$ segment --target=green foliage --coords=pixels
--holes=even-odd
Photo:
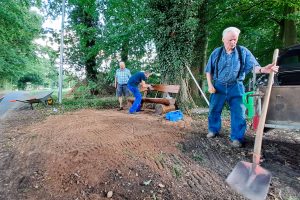
[[[181,143],[177,143],[176,146],[180,151],[184,153],[186,150],[184,147],[185,146]]]
[[[166,163],[166,154],[162,152],[161,151],[159,155],[155,157],[155,161],[159,163],[164,164]]]
[[[194,152],[192,158],[194,160],[198,162],[202,162],[203,160],[203,155],[199,153]]]
[[[36,85],[42,84],[42,79],[39,74],[33,73],[28,73],[23,76],[18,80],[17,85],[18,89],[20,89],[24,90],[26,87],[26,83],[30,82],[31,84]]]
[[[66,8],[69,18],[67,25],[66,49],[67,55],[66,61],[74,69],[81,70],[85,68],[88,78],[92,77],[89,87],[92,91],[97,88],[110,88],[114,80],[115,71],[118,67],[118,62],[121,58],[126,61],[126,66],[131,70],[132,74],[147,67],[161,76],[151,77],[150,81],[157,83],[182,84],[188,81],[188,75],[184,68],[185,64],[192,67],[193,74],[197,72],[196,68],[200,68],[201,74],[205,58],[204,53],[210,54],[214,48],[222,45],[221,36],[223,29],[229,26],[235,26],[241,29],[240,44],[246,46],[258,59],[261,65],[269,63],[273,49],[282,46],[282,34],[284,20],[294,20],[298,28],[298,42],[299,40],[299,5],[297,0],[288,1],[270,0],[265,1],[255,0],[243,0],[239,1],[229,0],[224,1],[202,0],[167,0],[163,1],[157,0],[86,0],[72,0],[67,2]],[[61,0],[50,0],[49,8],[53,9],[50,14],[59,14],[61,10]],[[182,103],[187,107],[191,107],[193,103],[187,97]],[[286,12],[286,8],[293,8],[298,12]],[[181,91],[187,91],[189,87],[188,83],[185,87],[181,87]],[[208,49],[206,45],[207,36],[209,40]],[[109,65],[102,65],[105,60]],[[202,53],[198,58],[194,55]],[[188,92],[184,94],[179,95],[188,96]],[[197,59],[202,61],[197,63]],[[153,57],[154,52],[157,56]]]
[[[151,16],[151,20],[153,31],[153,35],[159,61],[158,69],[161,74],[163,79],[167,78],[170,83],[179,83],[181,79],[183,67],[192,62],[193,48],[192,48],[195,42],[195,32],[199,22],[196,16],[196,11],[201,1],[179,1],[181,0],[173,1],[169,0],[165,1],[153,0],[149,0],[149,12]]]
[[[263,65],[271,62],[272,55],[275,48],[280,48],[283,46],[282,42],[281,27],[284,19],[289,18],[294,19],[298,25],[298,33],[300,23],[299,12],[294,13],[287,16],[284,10],[287,5],[292,6],[296,9],[299,9],[300,4],[295,1],[285,1],[269,0],[265,1],[255,0],[245,0],[241,1],[227,0],[223,2],[215,1],[210,1],[209,6],[209,14],[208,29],[210,30],[209,45],[209,54],[215,48],[222,45],[222,32],[226,27],[233,26],[238,27],[241,31],[239,39],[239,44],[245,46],[257,57],[259,62]]]
[[[41,26],[41,17],[35,13],[30,11],[30,5],[29,1],[23,1],[5,0],[0,2],[0,69],[0,75],[1,79],[16,79],[19,77],[32,67],[32,64],[36,62],[35,46],[32,41],[39,35]]]
[[[146,52],[145,45],[151,40],[149,22],[146,15],[146,1],[126,0],[106,0],[101,4],[101,8],[104,14],[103,34],[104,38],[105,44],[104,50],[106,54],[106,57],[117,53],[121,53],[121,60],[127,61],[129,57],[131,61],[132,60],[139,60],[144,56]]]
[[[181,165],[177,164],[175,164],[174,166],[173,164],[172,172],[173,176],[177,179],[181,178],[183,174],[183,169]]]
[[[85,98],[75,98],[77,99],[71,98],[65,98],[63,102],[63,106],[66,111],[74,110],[86,108],[103,109],[107,109],[116,108],[119,106],[118,99],[115,97],[106,97],[104,98],[89,98],[91,99]]]
[[[287,200],[299,200],[299,198],[298,197],[294,197],[290,196],[290,198],[289,196]]]
[[[93,97],[95,94],[91,92],[96,90],[99,91],[97,95],[100,96],[110,96],[115,94],[115,89],[114,87],[107,84],[101,75],[103,75],[101,72],[98,76],[98,80],[97,82],[91,81],[78,82],[75,87],[75,89],[73,92],[74,99],[75,98],[93,98]]]
[[[107,76],[106,80],[109,84],[113,84],[116,69],[119,68],[118,62],[121,60],[125,61],[127,69],[130,69],[132,74],[138,71],[145,70],[145,68],[149,68],[150,63],[152,67],[152,61],[151,59],[154,46],[151,44],[152,38],[150,34],[151,32],[151,27],[149,27],[149,21],[147,18],[147,6],[145,0],[140,1],[132,0],[106,0],[100,2],[100,11],[103,15],[100,21],[101,34],[102,48],[102,52],[98,59],[99,64],[104,60],[110,62],[110,68],[102,69],[100,66],[100,70],[105,72]]]
[[[69,33],[67,36],[67,41],[71,42],[71,45],[66,48],[67,54],[69,58],[69,63],[76,65],[79,69],[84,67],[86,72],[87,79],[93,81],[97,80],[96,74],[97,74],[96,58],[100,50],[99,45],[98,35],[100,34],[97,24],[99,18],[98,5],[96,0],[72,0],[68,2],[68,6],[72,8],[68,10],[70,19],[69,24]],[[75,32],[75,37],[73,36]]]

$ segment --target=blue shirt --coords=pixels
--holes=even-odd
[[[240,46],[242,55],[243,63],[243,69],[240,73],[240,75],[238,78],[237,76],[240,69],[240,63],[237,48],[234,48],[234,49],[229,55],[224,48],[223,51],[222,51],[218,65],[218,77],[217,79],[216,72],[216,63],[219,52],[222,47],[216,48],[212,53],[210,56],[207,64],[205,70],[206,73],[212,73],[212,68],[214,68],[213,71],[213,80],[223,83],[232,83],[237,81],[238,80],[243,81],[248,73],[252,71],[252,69],[256,66],[260,66],[259,64],[253,55],[246,47]]]
[[[120,69],[120,68],[116,70],[116,76],[115,76],[117,80],[117,83],[123,85],[123,84],[127,84],[128,81],[131,76],[130,70],[126,68],[122,69]]]
[[[128,85],[137,87],[141,82],[146,80],[147,79],[144,72],[138,72],[136,73],[130,77],[129,82],[128,80]]]

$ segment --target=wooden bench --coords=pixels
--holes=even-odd
[[[142,100],[141,107],[143,108],[144,103],[151,103],[155,104],[155,113],[160,115],[170,111],[172,111],[176,109],[176,99],[171,97],[169,93],[176,94],[179,92],[180,86],[178,85],[170,85],[160,84],[158,85],[152,85],[153,89],[152,87],[151,91],[155,91],[160,92],[162,93],[162,97],[158,98],[154,98],[146,97],[147,93],[148,95],[149,89],[147,88],[140,88],[140,92],[143,92],[144,94]],[[134,101],[134,98],[128,98],[128,102],[130,106]]]

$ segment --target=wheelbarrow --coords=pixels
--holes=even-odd
[[[47,105],[52,105],[53,103],[53,99],[51,95],[52,95],[53,91],[49,92],[44,92],[28,98],[24,99],[20,99],[10,100],[10,102],[19,102],[26,103],[30,104],[32,111],[33,109],[33,104],[36,103],[41,103],[46,106]]]

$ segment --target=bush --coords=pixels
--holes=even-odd
[[[69,93],[68,96],[74,95],[74,98],[93,98],[96,96],[106,96],[115,94],[116,89],[112,86],[110,85],[106,85],[100,81],[97,83],[96,83],[92,81],[88,81],[84,80],[85,81],[79,82],[77,83]]]
[[[26,83],[29,82],[35,85],[39,85],[43,83],[43,81],[39,74],[33,73],[29,73],[25,75],[18,80],[17,85],[18,89],[24,90],[25,88],[26,90]]]
[[[105,97],[99,98],[96,97],[92,98],[75,98],[77,99],[71,98],[67,98],[63,100],[64,111],[65,110],[67,111],[80,109],[87,108],[102,109],[106,109],[117,108],[119,105],[118,99],[115,97]]]

